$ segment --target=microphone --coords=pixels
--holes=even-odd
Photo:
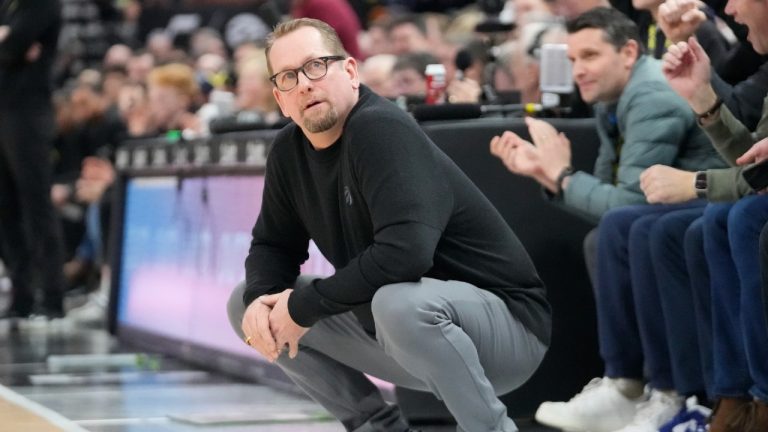
[[[540,104],[531,103],[523,104],[483,105],[477,104],[465,103],[461,104],[418,105],[414,107],[411,113],[416,120],[421,122],[427,121],[474,119],[489,115],[499,114],[503,115],[512,114],[518,115],[527,114],[536,114],[544,111],[546,109]]]
[[[467,69],[471,67],[473,59],[471,54],[466,48],[462,48],[456,55],[454,62],[457,71],[456,74],[456,79],[461,80],[464,78]]]

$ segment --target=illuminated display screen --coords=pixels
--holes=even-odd
[[[118,324],[193,343],[217,350],[257,356],[256,352],[243,344],[231,330],[226,313],[226,303],[233,288],[245,277],[244,264],[251,238],[251,231],[260,210],[264,179],[261,175],[178,178],[172,176],[136,178],[129,179],[126,188],[124,221],[117,318]],[[310,258],[302,267],[302,274],[332,275],[333,269],[312,243],[310,247]]]

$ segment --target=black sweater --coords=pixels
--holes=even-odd
[[[550,341],[551,309],[545,298],[545,290],[526,251],[495,208],[466,176],[426,135],[408,114],[363,87],[358,102],[349,114],[341,138],[329,148],[316,151],[295,124],[288,125],[277,136],[268,160],[261,212],[253,230],[253,238],[246,264],[247,288],[243,299],[247,305],[261,294],[278,292],[292,285],[299,273],[299,265],[307,259],[308,242],[311,238],[336,270],[335,274],[294,292],[288,301],[289,313],[296,323],[307,328],[323,317],[352,310],[367,331],[375,332],[370,303],[377,289],[388,284],[418,280],[423,277],[464,281],[494,293],[504,300],[512,313],[546,345]]]

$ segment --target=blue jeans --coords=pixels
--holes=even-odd
[[[763,291],[763,302],[766,319],[766,325],[768,329],[768,222],[763,228],[760,239],[760,259],[762,275]]]
[[[748,196],[732,204],[717,204],[707,206],[704,217],[704,244],[712,282],[713,340],[714,344],[715,392],[716,396],[744,397],[750,394],[768,403],[768,330],[765,325],[765,312],[760,301],[762,294],[759,259],[759,239],[761,230],[768,219],[768,196]]]
[[[642,379],[645,375],[655,389],[675,389],[684,394],[691,394],[704,390],[696,329],[696,318],[683,248],[683,238],[689,224],[699,216],[705,206],[702,201],[674,205],[654,205],[628,206],[612,210],[604,215],[599,226],[598,247],[598,281],[596,295],[600,349],[606,368],[606,376]]]
[[[701,394],[707,389],[702,359],[708,357],[711,365],[711,336],[701,335],[698,329],[707,316],[711,316],[709,302],[703,303],[697,300],[692,288],[692,273],[696,273],[700,270],[690,271],[685,250],[685,239],[691,225],[703,215],[704,202],[700,206],[672,211],[660,217],[653,226],[650,237],[651,251],[661,305],[671,362],[674,387],[681,395]],[[654,315],[652,310],[646,310],[650,320]],[[702,260],[703,266],[706,267],[706,262]]]
[[[691,283],[694,306],[696,317],[696,328],[700,351],[700,359],[707,396],[711,400],[715,400],[714,381],[713,348],[712,331],[711,281],[706,256],[704,252],[704,225],[703,215],[691,223],[686,232],[684,241],[685,249],[685,258]]]

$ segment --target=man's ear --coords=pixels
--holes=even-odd
[[[344,67],[345,71],[349,76],[353,86],[353,88],[358,89],[360,86],[360,81],[358,69],[358,63],[354,57],[349,57],[344,60]]]
[[[639,53],[640,49],[639,43],[633,39],[629,39],[621,49],[621,53],[625,56],[625,66],[631,69],[634,65],[638,58]]]

